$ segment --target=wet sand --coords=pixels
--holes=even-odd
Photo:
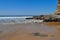
[[[44,23],[49,26],[54,26],[57,30],[57,36],[56,40],[60,40],[60,22],[46,22],[48,23]]]
[[[25,24],[16,24],[4,25],[0,25],[0,30],[3,31],[0,35],[0,40],[55,40],[57,37],[58,32],[56,28],[54,27],[56,26],[49,26],[44,23],[29,23]],[[32,33],[36,33],[37,32],[43,34],[49,35],[47,37],[35,36],[32,35]],[[55,35],[53,37],[50,35]]]
[[[46,22],[45,24],[49,25],[50,27],[50,25],[53,26],[59,26],[60,24],[60,22]]]

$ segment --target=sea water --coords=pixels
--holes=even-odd
[[[15,23],[23,23],[29,21],[25,19],[33,16],[0,16],[0,24],[4,24]]]

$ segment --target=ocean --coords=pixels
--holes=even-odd
[[[8,16],[4,15],[6,16],[0,16],[0,24],[4,24],[15,23],[24,23],[28,21],[30,21],[25,19],[33,16],[25,16],[13,15],[15,16],[9,15],[10,16],[6,15]]]

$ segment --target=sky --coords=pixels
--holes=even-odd
[[[0,0],[0,15],[42,15],[55,13],[57,8],[58,1],[56,0]]]

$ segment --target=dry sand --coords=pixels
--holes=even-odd
[[[1,28],[1,26],[4,27],[0,29],[3,29],[5,27],[8,29],[6,30],[7,29],[1,30],[4,31],[5,30],[5,32],[2,32],[6,34],[0,34],[0,40],[54,40],[58,38],[58,33],[56,29],[55,28],[57,27],[51,26],[52,27],[45,25],[47,24],[39,23],[40,24],[34,23],[29,23],[27,24],[20,24],[8,25],[0,25]],[[31,34],[35,32],[37,32],[49,35],[49,36],[46,37],[34,36]],[[55,35],[53,37],[49,34]]]

